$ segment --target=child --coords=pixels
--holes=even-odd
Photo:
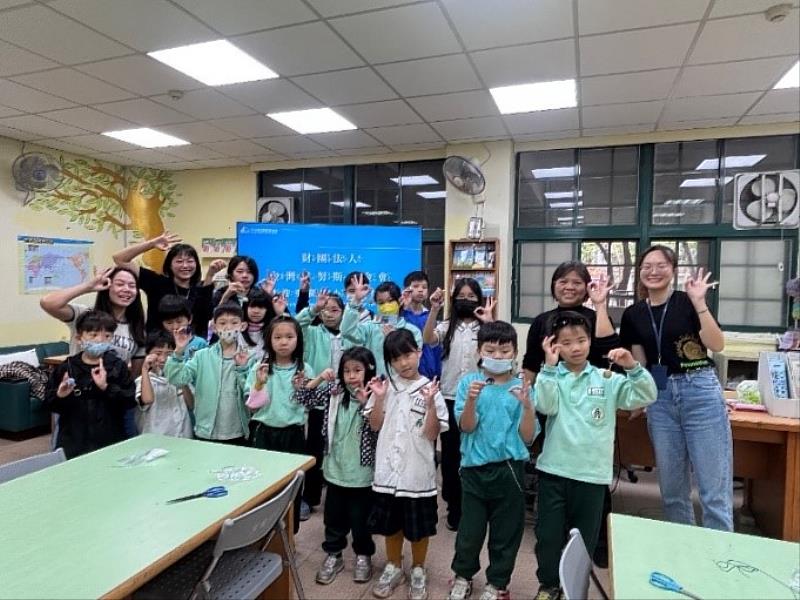
[[[163,368],[168,358],[175,348],[175,341],[172,333],[162,330],[149,333],[146,343],[147,355],[144,360],[140,376],[136,380],[136,398],[140,409],[136,414],[136,422],[140,433],[154,433],[176,437],[192,438],[192,425],[189,413],[190,406],[183,392],[184,388],[178,388],[167,381],[163,375]]]
[[[79,316],[75,323],[76,339],[82,349],[54,369],[48,382],[44,403],[45,408],[59,415],[59,427],[56,446],[64,449],[66,457],[70,459],[125,439],[124,416],[126,410],[135,408],[135,386],[127,366],[112,350],[111,342],[118,325],[116,320],[109,313],[89,309]]]
[[[164,330],[174,336],[181,331],[190,336],[190,340],[184,350],[186,360],[191,358],[197,350],[207,347],[209,345],[204,338],[197,335],[192,335],[192,314],[187,300],[183,297],[176,295],[166,295],[160,301],[158,307],[158,317]]]
[[[244,309],[247,326],[243,333],[243,338],[249,350],[254,356],[259,363],[265,354],[264,343],[264,337],[268,324],[276,315],[273,305],[273,299],[262,289],[255,288],[250,290]]]
[[[536,431],[536,421],[529,380],[521,381],[513,375],[517,350],[517,336],[512,324],[500,321],[482,323],[477,336],[480,371],[466,375],[459,381],[454,415],[461,431],[461,451],[462,517],[458,530],[452,567],[456,576],[449,594],[450,600],[462,600],[470,596],[473,576],[480,570],[479,554],[485,542],[487,523],[489,527],[489,566],[486,571],[487,583],[480,600],[494,600],[509,597],[507,589],[523,534],[525,511],[523,483],[525,463],[529,460],[528,445],[532,444]]]
[[[422,331],[427,321],[429,311],[424,304],[428,299],[429,287],[429,279],[426,273],[422,271],[413,271],[405,276],[403,282],[404,288],[402,296],[402,307],[399,315]],[[420,372],[430,379],[441,377],[441,347],[424,343],[420,363]]]
[[[179,387],[189,385],[194,385],[195,436],[201,440],[240,445],[246,445],[248,415],[244,402],[247,388],[245,382],[249,368],[256,360],[237,344],[237,339],[245,326],[242,309],[236,304],[226,303],[215,308],[212,326],[220,341],[196,351],[192,358],[186,359],[185,349],[191,340],[191,335],[180,331],[175,336],[176,346],[175,351],[166,361],[164,373],[169,383]]]
[[[480,284],[472,278],[461,278],[456,281],[451,296],[449,320],[436,323],[445,298],[439,287],[430,297],[431,308],[423,332],[424,343],[442,347],[442,372],[441,389],[448,409],[449,419],[449,428],[441,437],[442,496],[447,504],[446,527],[453,531],[457,530],[461,514],[461,482],[458,474],[460,466],[460,432],[454,414],[454,406],[458,383],[461,377],[478,369],[477,333],[482,322],[491,322],[495,301],[491,298],[484,300]]]
[[[635,360],[627,349],[616,348],[608,352],[609,361],[625,369],[627,376],[594,367],[588,362],[592,329],[587,319],[577,312],[564,311],[557,315],[551,326],[551,334],[541,343],[545,353],[545,363],[537,377],[535,385],[537,410],[548,416],[543,450],[537,461],[538,481],[538,517],[536,527],[537,576],[540,584],[537,600],[549,600],[559,597],[559,560],[570,528],[578,527],[591,557],[594,550],[601,525],[605,489],[612,479],[612,462],[617,409],[633,410],[655,402],[657,391],[652,376]]]
[[[409,591],[410,599],[427,599],[427,576],[424,566],[430,536],[435,535],[437,521],[435,443],[440,432],[448,429],[447,410],[436,381],[432,382],[420,374],[418,368],[421,351],[412,333],[406,329],[397,329],[386,336],[383,351],[386,371],[391,365],[392,373],[388,381],[384,378],[371,380],[370,387],[372,394],[367,404],[372,429],[379,432],[377,445],[373,486],[374,506],[370,519],[372,533],[386,536],[387,563],[372,593],[379,598],[387,598],[406,579],[402,568],[402,549],[404,537],[412,543],[412,562]]]

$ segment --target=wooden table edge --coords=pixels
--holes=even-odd
[[[210,525],[185,542],[101,596],[101,598],[116,599],[129,597],[144,584],[194,550],[212,537],[214,533],[220,530],[223,522],[227,519],[241,515],[261,504],[273,496],[290,482],[297,470],[308,471],[315,463],[315,459],[308,456],[308,460],[257,495],[252,497],[236,508],[224,517]]]
[[[608,520],[607,527],[607,538],[609,559],[608,563],[609,579],[609,599],[615,599],[614,588],[614,581],[613,572],[614,568],[613,553],[613,522],[612,517],[613,513],[609,513],[607,520]]]

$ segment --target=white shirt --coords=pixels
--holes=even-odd
[[[192,427],[189,413],[184,400],[182,390],[171,384],[163,377],[150,373],[150,379],[154,394],[154,402],[150,404],[141,404],[141,398],[142,376],[136,377],[136,399],[140,409],[135,412],[135,420],[140,433],[155,433],[174,437],[193,438]]]
[[[436,467],[434,458],[435,442],[426,438],[423,433],[426,409],[421,389],[431,381],[423,376],[413,382],[394,376],[396,387],[390,383],[384,405],[384,420],[378,438],[376,449],[375,473],[372,487],[374,491],[401,497],[428,497],[437,495],[436,476]],[[448,431],[448,412],[441,393],[437,393],[434,399],[435,409],[441,432]],[[366,409],[374,407],[374,397],[370,397]]]
[[[449,355],[442,362],[442,374],[440,383],[442,395],[449,400],[455,400],[459,380],[463,375],[478,370],[477,334],[481,324],[477,319],[472,321],[460,321],[457,325],[451,342]],[[449,320],[438,323],[435,330],[437,338],[437,344],[441,345],[445,338],[449,324]]]

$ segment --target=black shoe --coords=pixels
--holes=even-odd
[[[458,531],[458,523],[461,518],[455,518],[448,515],[447,519],[445,524],[447,529],[451,531]]]

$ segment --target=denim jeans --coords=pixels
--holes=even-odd
[[[703,526],[714,529],[733,531],[732,434],[720,384],[713,368],[703,368],[685,373],[670,375],[665,390],[659,390],[656,402],[647,408],[647,421],[650,438],[654,448],[663,509],[666,519],[675,523],[694,524],[695,520],[691,496],[691,473],[693,472],[699,489]]]

